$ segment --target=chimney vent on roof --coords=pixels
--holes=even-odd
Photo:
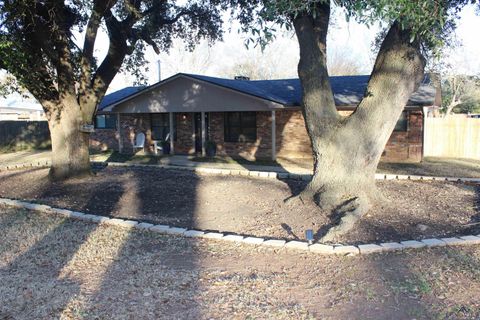
[[[244,76],[238,75],[240,76],[235,76],[234,78],[235,80],[248,81],[250,80],[250,78],[246,76]]]

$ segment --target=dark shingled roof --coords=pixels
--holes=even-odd
[[[190,74],[185,75],[200,80],[216,84],[221,86],[269,100],[288,106],[299,106],[301,103],[302,91],[299,79],[267,80],[236,80],[212,77]],[[334,76],[330,77],[331,84],[334,95],[335,102],[337,106],[345,106],[358,105],[363,97],[369,80],[370,75],[359,75],[355,76]],[[407,105],[415,106],[418,105],[434,105],[435,97],[436,90],[430,83],[429,77],[427,75],[420,87],[411,97]]]
[[[302,92],[299,79],[265,80],[237,80],[221,78],[192,74],[184,74],[180,73],[171,78],[181,75],[210,83],[247,94],[288,106],[299,106],[301,103]],[[334,76],[330,78],[335,100],[336,106],[351,106],[359,104],[364,95],[370,75],[359,75],[357,76]],[[415,93],[413,93],[407,105],[412,106],[428,106],[433,105],[435,101],[436,89],[430,83],[429,77],[427,75],[423,82]],[[148,87],[129,87],[113,93],[105,97],[100,106],[100,110],[133,94],[142,89],[147,90],[152,87],[156,86],[162,82]]]
[[[146,86],[139,86],[135,87],[127,87],[114,92],[107,95],[103,98],[98,108],[100,110],[101,110],[108,106],[117,102],[146,88]]]

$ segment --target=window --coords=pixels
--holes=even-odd
[[[157,114],[151,114],[151,125],[152,139],[162,141],[170,141],[169,132],[170,134],[170,128],[169,113],[159,113]],[[174,141],[176,140],[176,126],[174,121],[173,125],[173,129]]]
[[[408,121],[407,112],[405,111],[403,111],[400,117],[395,126],[394,131],[395,132],[403,132],[407,131],[408,125]]]
[[[95,128],[102,129],[116,129],[117,123],[117,116],[113,114],[111,115],[97,115],[95,119]]]
[[[224,138],[225,142],[252,142],[256,141],[256,112],[226,112],[225,115],[225,133]]]

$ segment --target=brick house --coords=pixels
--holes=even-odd
[[[96,115],[96,130],[91,136],[91,147],[99,149],[112,149],[124,153],[133,153],[134,138],[137,133],[143,132],[146,137],[144,152],[155,153],[159,141],[168,140],[172,154],[205,154],[205,141],[214,141],[217,146],[217,155],[225,155],[250,159],[261,158],[311,158],[311,148],[300,107],[301,97],[301,88],[299,79],[251,81],[245,78],[225,79],[189,74],[178,74],[148,87],[129,87],[107,95],[103,100]],[[439,105],[439,93],[427,79],[411,97],[389,140],[383,155],[383,160],[392,161],[421,161],[423,154],[423,137],[424,111],[427,107]],[[364,94],[369,76],[340,76],[330,77],[336,105],[341,114],[347,115],[353,112]]]

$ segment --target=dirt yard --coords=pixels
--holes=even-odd
[[[37,213],[0,207],[0,302],[0,319],[281,319],[480,319],[480,246],[413,250],[397,253],[350,257],[338,257],[226,244],[212,240],[196,240],[93,224]]]
[[[199,229],[215,230],[267,237],[279,237],[289,239],[304,238],[305,229],[313,229],[318,239],[334,220],[312,204],[292,209],[284,205],[284,199],[299,191],[304,183],[299,181],[252,178],[237,176],[201,175],[186,171],[151,168],[107,168],[99,170],[95,177],[71,180],[63,183],[50,183],[47,178],[48,169],[34,169],[23,171],[0,172],[0,196],[30,200],[65,208],[98,214]],[[457,183],[400,181],[378,181],[378,187],[387,200],[375,206],[353,231],[337,242],[352,244],[403,240],[480,233],[480,188]]]

